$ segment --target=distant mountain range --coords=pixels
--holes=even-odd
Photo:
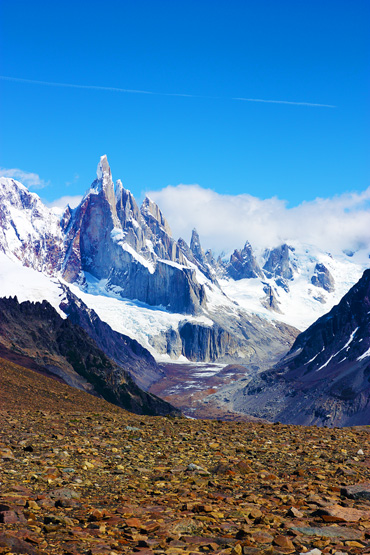
[[[131,193],[123,187],[120,179],[114,184],[107,159],[104,155],[98,164],[97,177],[76,209],[66,208],[62,214],[45,206],[37,195],[28,191],[21,183],[9,178],[0,178],[0,297],[17,295],[20,301],[48,301],[62,319],[81,327],[113,363],[126,370],[139,386],[145,390],[162,376],[157,361],[236,362],[244,365],[251,375],[274,367],[273,373],[282,373],[280,359],[308,333],[311,328],[298,337],[299,329],[304,329],[331,309],[359,279],[370,263],[369,254],[364,249],[353,252],[327,253],[314,246],[301,244],[293,239],[288,243],[255,251],[248,241],[241,250],[236,249],[227,260],[203,250],[198,233],[194,229],[189,245],[181,238],[174,240],[170,227],[159,207],[146,196],[140,208]],[[265,417],[276,418],[280,411],[272,410]],[[307,343],[309,352],[316,350],[311,339]],[[241,401],[237,395],[233,401],[238,411]],[[326,342],[323,346],[326,357],[328,347]],[[317,417],[317,421],[324,422],[325,418]]]

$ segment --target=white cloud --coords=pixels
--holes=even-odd
[[[15,179],[19,181],[28,188],[39,189],[46,187],[48,183],[41,179],[38,174],[24,171],[20,169],[14,168],[12,169],[0,168],[0,174],[2,177],[6,177]]]
[[[370,248],[370,187],[361,193],[352,192],[326,199],[318,198],[313,201],[305,202],[294,208],[288,208],[286,202],[275,197],[263,200],[246,194],[232,196],[219,194],[209,189],[204,189],[197,185],[169,186],[159,191],[151,191],[147,194],[157,203],[168,220],[176,239],[180,236],[189,241],[191,230],[195,227],[200,235],[203,248],[210,248],[217,253],[223,252],[230,253],[233,249],[242,247],[247,239],[254,248],[274,247],[282,243],[296,240],[314,245],[333,253],[339,252],[345,249]]]
[[[73,208],[77,207],[83,197],[82,195],[76,195],[74,196],[70,195],[66,195],[68,196],[63,196],[50,202],[45,202],[46,205],[50,208],[59,208],[63,209],[69,204],[70,207]]]

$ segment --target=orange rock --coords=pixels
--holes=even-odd
[[[278,546],[282,548],[287,549],[295,552],[295,548],[291,540],[286,536],[282,535],[279,535],[274,538],[273,544]]]
[[[125,520],[127,526],[140,529],[142,526],[142,521],[135,517],[131,518],[129,518]]]
[[[370,519],[370,511],[365,511],[347,507],[343,507],[339,505],[334,505],[317,510],[317,514],[322,517],[323,520],[327,522],[356,522],[362,519],[366,520]]]

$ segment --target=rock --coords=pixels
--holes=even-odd
[[[6,511],[0,511],[0,523],[9,524],[20,523],[18,522],[24,523],[26,522],[26,518],[24,517],[23,513],[14,511],[12,510],[8,510]]]
[[[366,520],[370,520],[370,510],[368,511],[359,510],[354,508],[347,507],[343,507],[339,505],[333,505],[322,508],[315,512],[315,514],[322,517],[324,521],[329,522],[356,522],[361,519]]]
[[[1,449],[0,447],[0,458],[4,459],[5,460],[11,460],[15,459],[15,457],[11,449]]]
[[[252,248],[248,240],[242,250],[235,250],[233,254],[231,255],[230,260],[225,269],[228,275],[235,280],[239,280],[247,278],[250,279],[264,276],[254,256]]]
[[[314,275],[311,278],[311,283],[316,286],[322,288],[328,292],[334,291],[335,287],[335,283],[333,278],[330,272],[323,263],[316,263],[314,271]]]
[[[287,550],[290,550],[286,552],[296,551],[295,550],[295,548],[291,540],[286,536],[282,535],[277,535],[279,536],[275,536],[273,543],[278,546]]]
[[[203,526],[201,522],[190,518],[185,518],[175,522],[171,525],[171,529],[172,533],[178,533],[182,535],[196,532],[202,529]]]
[[[343,487],[341,490],[341,495],[353,499],[361,499],[361,498],[370,500],[370,481],[365,483]]]
[[[364,544],[356,541],[346,541],[345,544],[346,546],[351,547],[359,548],[363,549],[365,546]]]
[[[362,535],[359,531],[354,529],[348,528],[330,526],[318,527],[314,527],[304,526],[298,527],[292,526],[291,529],[299,532],[304,535],[311,536],[316,536],[328,538],[354,539],[361,539]]]
[[[50,491],[49,494],[52,499],[60,500],[79,499],[80,499],[81,495],[78,491],[68,488],[61,488],[59,489],[55,489]]]
[[[268,544],[273,542],[274,538],[272,535],[267,532],[257,531],[257,532],[252,533],[252,536],[255,542],[263,544]]]
[[[292,516],[296,518],[303,518],[303,513],[294,507],[291,507],[288,512],[287,515],[288,516]]]
[[[0,547],[4,547],[10,549],[11,552],[16,554],[35,555],[39,555],[39,551],[34,547],[27,542],[20,539],[10,533],[6,532],[0,532]]]
[[[290,281],[293,277],[293,265],[290,260],[290,248],[285,244],[282,245],[269,251],[266,251],[265,256],[267,259],[263,267],[263,269],[267,277],[278,277],[283,278]]]

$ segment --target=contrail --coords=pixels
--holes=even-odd
[[[218,100],[227,100],[264,103],[282,104],[300,106],[314,107],[337,108],[333,105],[305,102],[301,102],[278,100],[259,99],[249,98],[227,98],[212,96],[197,95],[181,93],[168,93],[131,89],[127,89],[116,87],[110,87],[91,85],[84,85],[34,80],[4,76],[0,76],[1,80],[32,84],[55,87],[95,90],[115,92],[126,93],[173,97],[181,97]]]
[[[274,103],[275,104],[284,104],[302,106],[317,107],[336,108],[336,106],[334,105],[323,104],[306,102],[287,101],[279,100],[268,100],[262,99],[242,98],[232,98],[232,100],[244,101],[249,102]]]

